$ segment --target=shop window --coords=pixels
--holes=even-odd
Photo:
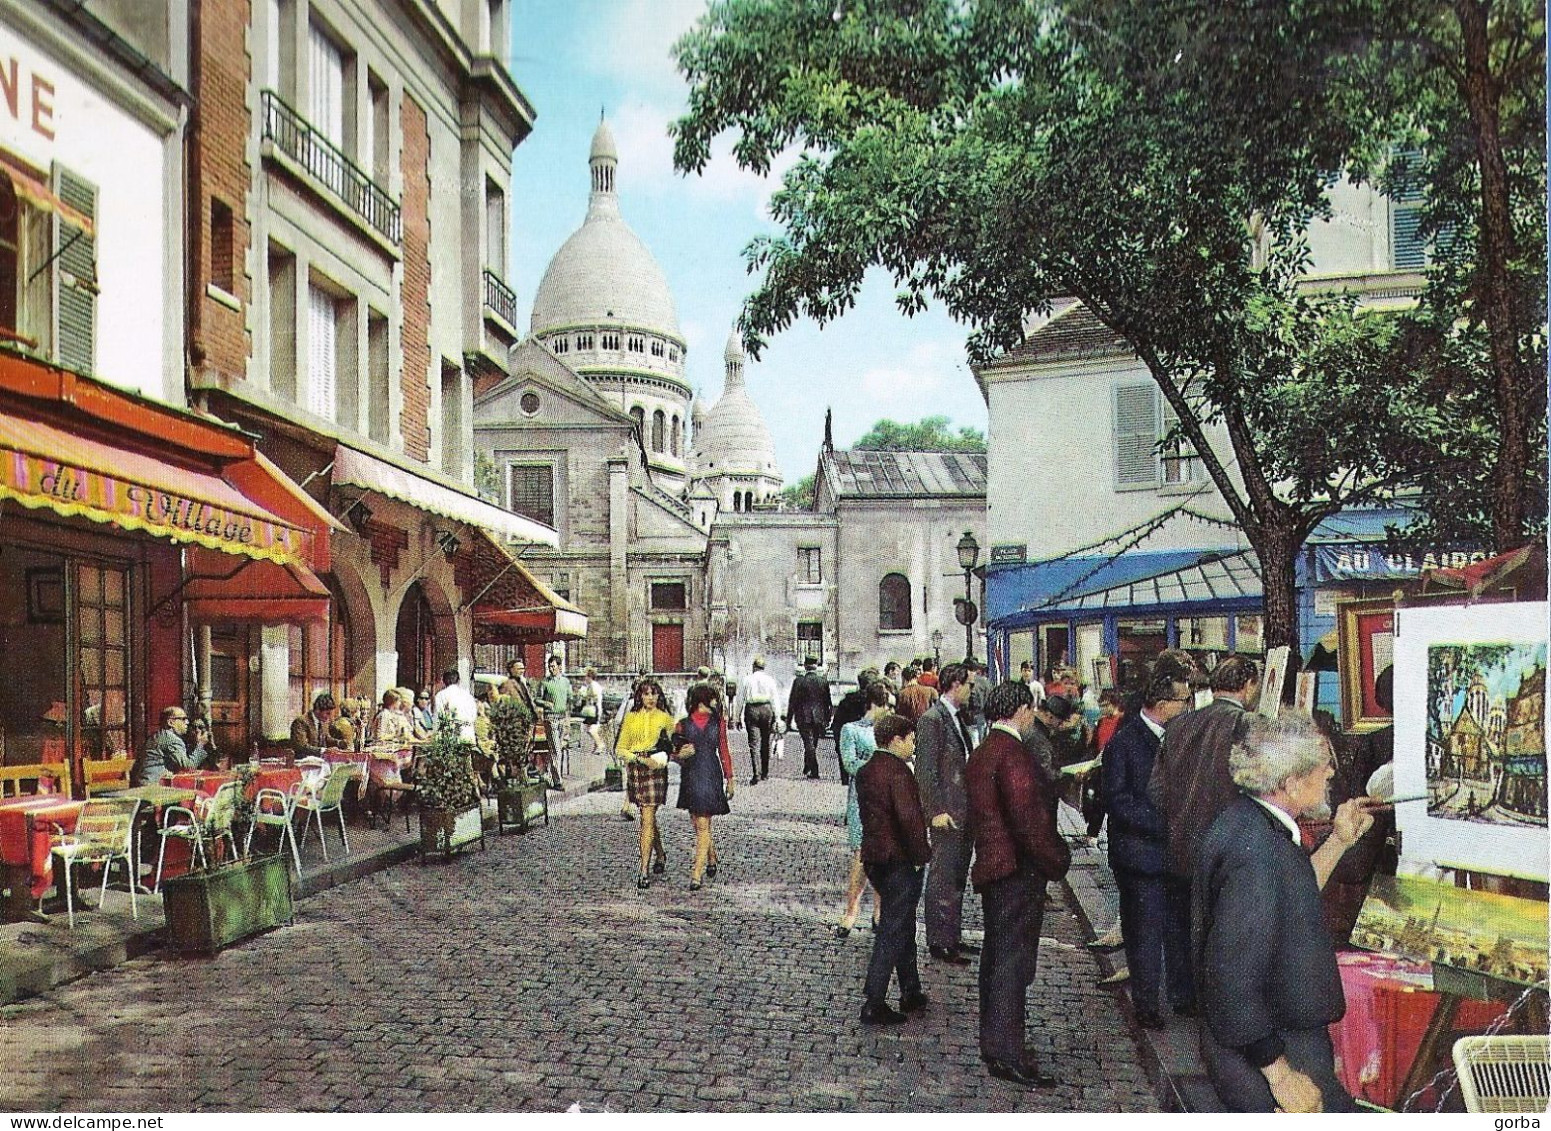
[[[907,630],[912,627],[911,586],[909,581],[903,574],[891,573],[883,578],[879,586],[879,628],[883,630]]]
[[[652,582],[650,586],[650,610],[655,611],[686,611],[688,607],[688,587],[685,581],[663,581],[661,582]]]
[[[818,657],[822,660],[824,655],[823,640],[823,623],[819,621],[799,621],[796,626],[796,655],[800,660],[810,655]]]
[[[798,583],[804,585],[822,585],[822,553],[820,547],[798,547]]]
[[[555,523],[554,468],[549,464],[535,465],[508,464],[510,496],[510,509],[515,513],[552,527]]]

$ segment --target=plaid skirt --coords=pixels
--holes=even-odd
[[[666,767],[658,769],[640,761],[626,764],[628,797],[633,804],[658,806],[666,804],[668,788],[668,772]]]

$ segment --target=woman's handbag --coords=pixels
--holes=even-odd
[[[657,749],[667,753],[671,759],[682,764],[687,763],[695,754],[695,748],[685,735],[680,734],[670,735],[668,731],[662,730]],[[690,752],[686,755],[681,755],[680,750],[687,746]]]

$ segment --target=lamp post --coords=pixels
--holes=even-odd
[[[980,548],[971,531],[966,531],[956,546],[959,564],[964,573],[965,587],[965,595],[959,610],[959,620],[964,624],[966,633],[966,658],[973,656],[974,652],[973,626],[977,619],[977,610],[972,600],[972,584],[973,572],[978,562]]]
[[[941,648],[943,640],[943,634],[940,628],[932,630],[931,637],[931,642],[933,646],[934,652],[933,658],[936,665],[940,668],[941,658]]]

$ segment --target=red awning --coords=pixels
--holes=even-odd
[[[472,541],[474,587],[473,606],[475,644],[533,644],[582,639],[587,636],[588,618],[582,610],[557,594],[537,578],[500,543],[482,533]]]
[[[320,623],[329,620],[330,592],[317,575],[301,563],[285,565],[222,553],[196,546],[188,550],[183,598],[191,622],[202,624],[255,624],[264,625]]]

